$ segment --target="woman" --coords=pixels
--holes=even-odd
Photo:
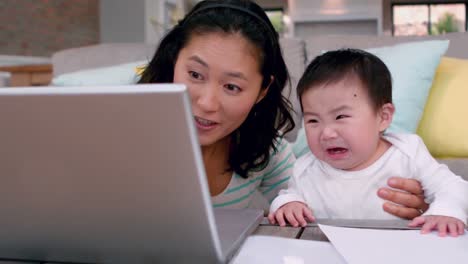
[[[264,11],[252,1],[230,0],[207,0],[199,3],[163,38],[153,58],[141,76],[140,83],[157,83],[172,82],[185,84],[191,97],[192,109],[202,151],[206,173],[214,207],[239,208],[261,208],[267,210],[271,201],[277,194],[279,190],[286,187],[295,159],[290,147],[281,137],[295,126],[290,114],[291,108],[289,101],[281,95],[289,81],[289,77],[279,44],[278,36]],[[386,189],[387,199],[403,206],[385,208],[390,212],[398,216],[413,218],[421,214],[420,210],[427,206],[419,195],[422,191],[418,182],[397,178],[397,185],[391,186],[403,190],[402,192]]]

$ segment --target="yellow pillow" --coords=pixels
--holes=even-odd
[[[437,69],[434,79],[421,121],[417,130],[417,134],[421,136],[432,155],[439,158],[456,157],[468,157],[468,60],[443,57]]]

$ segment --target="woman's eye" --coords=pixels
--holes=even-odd
[[[337,120],[349,117],[350,116],[344,115],[339,115],[336,117],[336,121]]]
[[[241,91],[240,87],[239,87],[236,85],[230,84],[226,84],[225,87],[228,90],[233,92],[237,92]]]
[[[203,79],[202,78],[201,74],[200,74],[197,72],[193,71],[189,71],[189,75],[193,78],[199,80]]]

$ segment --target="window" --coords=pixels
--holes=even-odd
[[[436,35],[451,32],[467,32],[467,15],[468,1],[442,1],[392,1],[391,4],[392,28],[392,34],[396,36],[407,35]]]

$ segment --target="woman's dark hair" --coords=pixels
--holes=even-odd
[[[297,94],[301,103],[302,110],[302,103],[301,99],[304,92],[320,85],[331,83],[339,82],[351,74],[358,77],[366,90],[372,105],[375,110],[387,103],[392,103],[392,83],[391,74],[383,61],[376,56],[368,52],[357,49],[339,49],[341,50],[330,51],[316,57],[307,67],[297,86]]]
[[[263,79],[261,89],[269,88],[266,96],[255,105],[242,125],[232,133],[229,160],[230,170],[247,179],[250,170],[260,170],[266,167],[270,159],[272,149],[276,151],[277,138],[292,130],[295,125],[291,115],[292,108],[290,102],[281,94],[287,83],[290,88],[290,81],[288,71],[281,52],[278,35],[262,8],[250,0],[207,0],[198,3],[162,40],[154,56],[141,76],[139,83],[164,83],[173,82],[175,64],[180,50],[186,46],[192,35],[220,32],[231,34],[239,33],[257,48],[260,68]],[[275,77],[271,83],[271,76]]]

